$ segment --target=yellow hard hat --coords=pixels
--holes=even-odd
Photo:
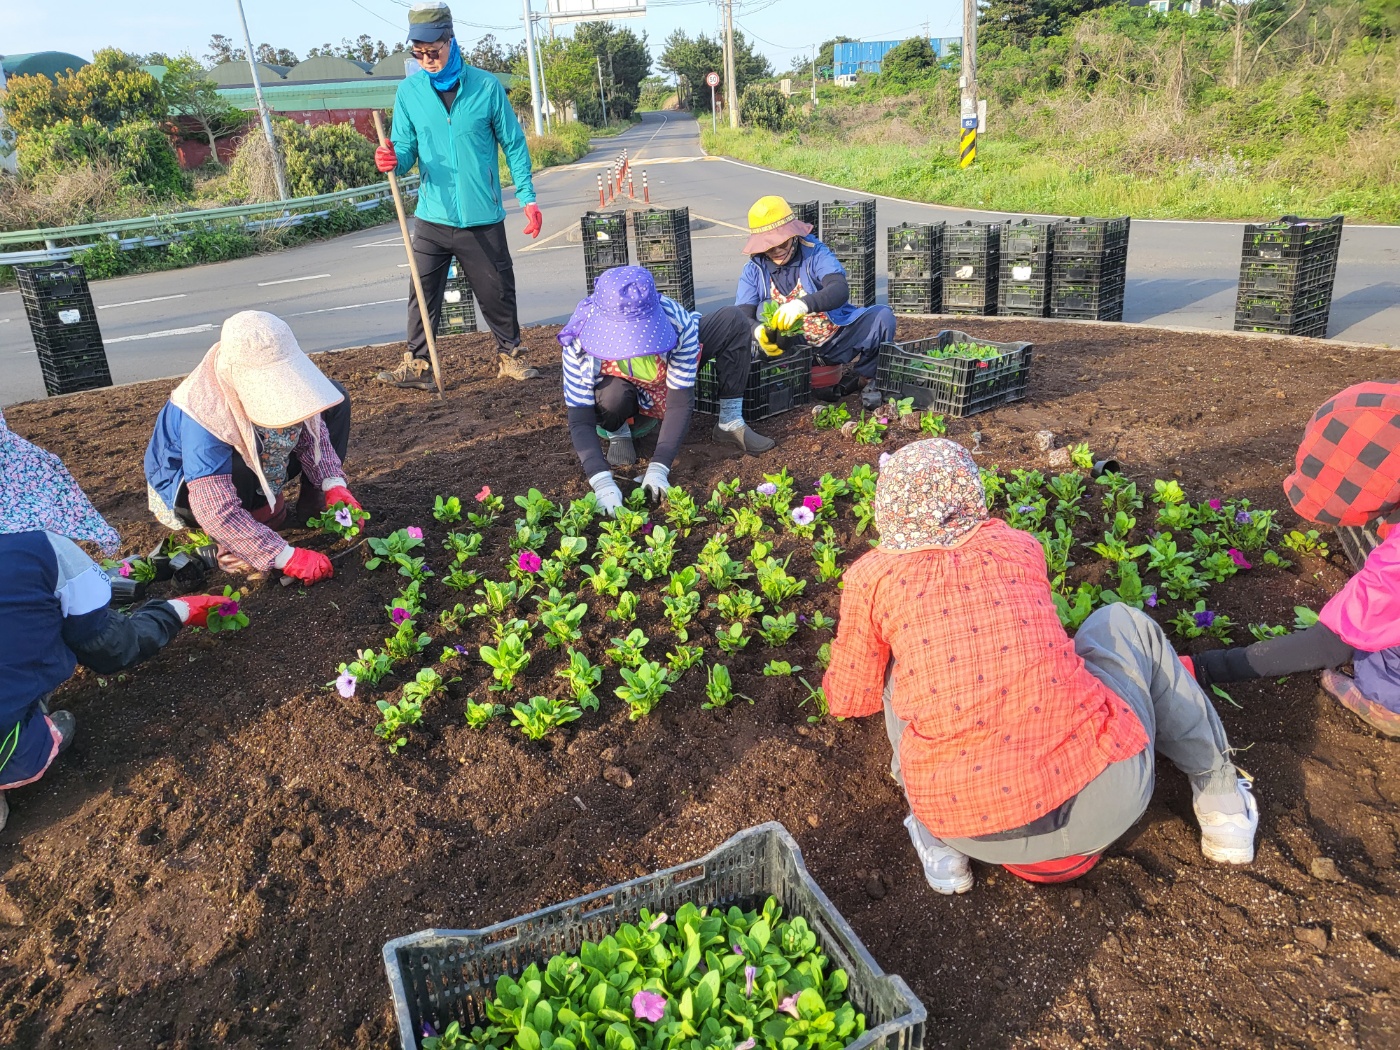
[[[751,235],[743,250],[744,254],[751,255],[762,253],[794,237],[807,236],[813,231],[811,225],[797,219],[789,203],[781,196],[772,195],[759,198],[748,211],[748,223]]]

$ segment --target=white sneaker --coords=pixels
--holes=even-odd
[[[911,813],[903,822],[909,832],[912,842],[922,864],[927,882],[934,891],[947,895],[966,893],[973,887],[973,878],[968,857],[929,833],[919,825]]]
[[[1245,814],[1226,814],[1218,812],[1203,812],[1196,801],[1192,804],[1201,828],[1201,849],[1206,858],[1217,862],[1240,865],[1252,863],[1255,857],[1255,840],[1259,819],[1258,804],[1252,792],[1252,782],[1242,777],[1237,781],[1239,791],[1245,803]]]

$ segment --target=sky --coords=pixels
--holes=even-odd
[[[19,0],[0,0],[0,55],[58,49],[90,59],[94,50],[108,45],[137,53],[188,51],[203,61],[211,34],[221,33],[242,44],[235,0]],[[808,52],[809,46],[841,34],[863,40],[893,40],[921,34],[926,21],[933,37],[959,35],[962,6],[958,0],[867,0],[857,5],[848,0],[735,0],[735,22],[780,71],[789,68],[795,55]],[[304,55],[309,48],[366,33],[391,44],[405,31],[407,0],[243,0],[254,46],[265,42]],[[647,15],[622,23],[647,33],[654,55],[673,29],[714,34],[719,22],[714,0],[649,0]],[[522,40],[523,0],[457,0],[452,6],[459,38],[469,49],[477,37],[492,32],[502,43]],[[548,0],[531,0],[536,13],[545,12]]]

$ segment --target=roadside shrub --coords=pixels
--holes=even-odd
[[[150,121],[132,121],[109,129],[91,118],[79,120],[62,120],[52,126],[27,132],[18,140],[18,163],[24,179],[32,185],[42,186],[67,172],[101,163],[109,165],[127,185],[144,189],[157,198],[175,198],[184,196],[188,185],[170,141],[159,125]]]
[[[369,185],[383,180],[373,163],[374,146],[349,124],[330,124],[309,128],[283,118],[274,118],[274,131],[284,162],[288,191],[293,197],[312,196]],[[246,202],[275,201],[277,192],[270,151],[264,135],[254,128],[241,140],[230,166],[226,187],[228,194]]]
[[[789,121],[790,109],[789,100],[777,84],[768,83],[764,84],[752,84],[746,87],[740,101],[740,115],[743,123],[776,132],[782,131]]]
[[[109,159],[101,159],[54,172],[42,180],[31,181],[12,176],[0,176],[0,230],[19,230],[81,224],[150,213],[156,206],[144,187],[130,185]]]
[[[880,80],[888,82],[903,84],[925,79],[938,69],[938,58],[928,40],[921,37],[906,39],[886,53],[881,64]]]

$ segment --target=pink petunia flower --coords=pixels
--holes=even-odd
[[[1212,499],[1207,502],[1210,509],[1214,511],[1219,511],[1223,505],[1221,500],[1217,499]]]
[[[1229,548],[1228,553],[1234,563],[1238,568],[1245,569],[1252,569],[1252,563],[1248,561],[1240,551],[1234,548]]]
[[[390,614],[391,622],[397,626],[402,624],[411,618],[411,615],[407,609],[400,607],[395,607]]]
[[[756,1041],[755,1038],[751,1037],[735,1046],[734,1050],[753,1050],[756,1045]]]
[[[491,490],[489,486],[483,486],[481,490],[476,494],[475,498],[477,502],[485,502],[492,494]]]
[[[348,507],[342,507],[334,512],[334,520],[342,527],[350,527],[353,523],[353,517]]]
[[[823,507],[823,499],[818,495],[810,495],[803,498],[802,505],[808,509],[815,512]]]
[[[657,993],[648,991],[638,991],[632,999],[632,1008],[636,1019],[654,1022],[659,1022],[664,1016],[667,1001],[665,997]]]
[[[797,1002],[799,997],[799,993],[795,993],[783,999],[779,1005],[778,1010],[789,1014],[795,1018],[799,1017],[797,1006]]]
[[[648,932],[654,931],[664,924],[668,919],[668,915],[663,912],[656,916],[648,926]]]
[[[411,526],[406,529],[407,536],[413,539],[423,539],[423,530],[419,527]]]
[[[882,452],[879,457],[878,462],[878,469],[884,469],[889,460],[892,458],[891,454],[887,452]]]
[[[532,551],[528,550],[521,550],[518,555],[517,564],[519,569],[528,573],[535,573],[539,571],[542,565],[542,560],[539,555]]]
[[[119,575],[125,578],[129,578],[131,576],[132,572],[130,564],[125,562],[121,564],[119,571]]]

